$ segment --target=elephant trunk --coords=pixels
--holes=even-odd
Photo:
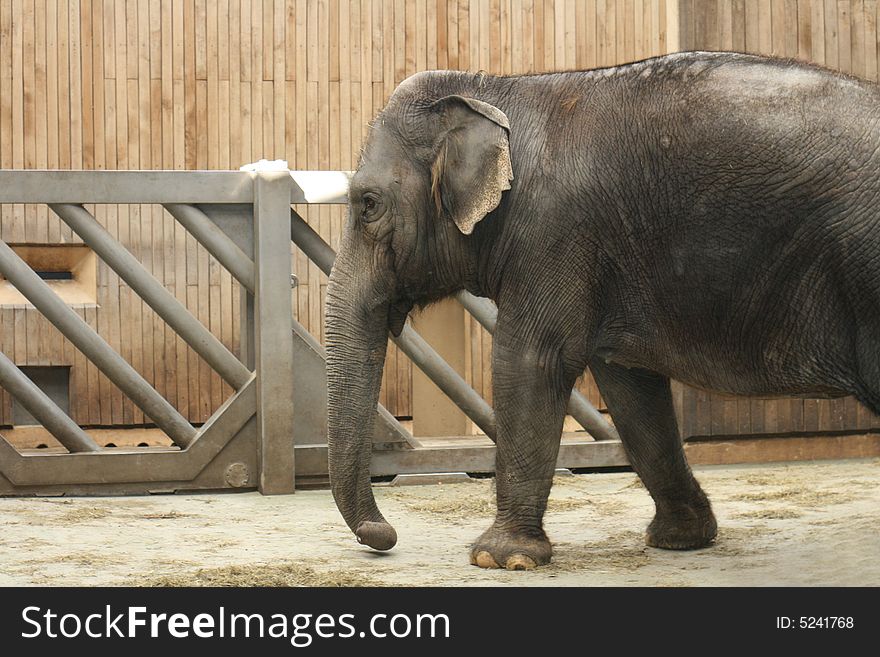
[[[349,527],[355,534],[359,542],[377,550],[389,550],[395,545],[397,538],[395,530],[383,517],[376,504],[371,487],[370,472],[372,437],[387,345],[387,302],[380,301],[363,275],[353,277],[338,259],[331,275],[327,291],[325,336],[326,340],[328,397],[328,456],[331,487],[336,504]]]

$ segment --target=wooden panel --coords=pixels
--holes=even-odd
[[[675,14],[672,0],[381,0],[0,0],[0,166],[78,168],[232,168],[260,158],[286,158],[294,168],[353,168],[369,122],[402,78],[421,69],[442,67],[517,73],[614,64],[667,51],[667,19]],[[99,305],[82,313],[136,368],[194,422],[204,421],[230,390],[103,264],[99,276]],[[146,206],[93,208],[102,224],[129,249],[230,348],[237,348],[237,291],[228,275],[162,209]],[[144,416],[49,326],[25,309],[3,311],[0,335],[21,364],[59,363],[72,365],[73,414],[84,424],[141,423]],[[14,242],[50,243],[80,241],[45,208],[33,206],[0,207],[0,238]],[[294,248],[291,253],[300,284],[295,293],[295,314],[315,335],[322,336],[322,307],[326,278]],[[411,364],[391,346],[381,399],[396,415],[410,415]],[[491,400],[491,338],[473,322],[469,325],[468,379]],[[344,208],[298,208],[323,236],[338,246]],[[39,327],[40,342],[17,344],[13,316],[25,327]],[[589,376],[580,385],[595,403],[602,404]],[[8,420],[5,398],[0,396],[0,425]]]
[[[683,48],[731,48],[808,58],[877,80],[877,0],[312,0],[0,0],[0,167],[172,169],[229,168],[264,157],[288,159],[291,168],[354,168],[369,122],[404,76],[428,68],[447,68],[505,74],[611,65]],[[202,422],[229,393],[229,388],[103,264],[98,279],[99,306],[80,309],[84,317],[193,422]],[[105,227],[126,246],[231,349],[238,349],[238,291],[229,275],[159,207],[90,207]],[[46,323],[24,307],[0,309],[0,344],[23,365],[71,365],[72,414],[83,424],[142,423],[143,415]],[[720,399],[676,386],[675,397],[686,433],[730,434],[799,428],[808,431],[876,426],[877,420],[850,401],[751,401]],[[34,206],[0,205],[0,238],[12,242],[80,242],[50,211]],[[300,286],[294,291],[294,314],[320,338],[326,277],[294,248],[290,249]],[[397,416],[411,415],[411,364],[390,346],[381,401]],[[466,331],[468,380],[491,401],[491,337],[470,319]],[[345,208],[298,207],[299,213],[337,247]],[[604,405],[589,374],[578,385],[597,407]],[[9,419],[10,402],[0,393],[0,426]]]

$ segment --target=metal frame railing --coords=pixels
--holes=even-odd
[[[111,493],[174,489],[257,487],[264,493],[293,492],[298,450],[309,460],[308,472],[314,475],[314,459],[326,433],[326,383],[322,346],[292,318],[290,239],[323,272],[329,275],[336,253],[291,206],[298,203],[346,203],[347,176],[340,172],[242,171],[0,171],[0,203],[44,203],[235,391],[202,427],[196,428],[45,283],[6,243],[0,240],[0,273],[79,350],[174,442],[174,447],[132,451],[102,448],[1,352],[0,384],[70,452],[66,454],[22,454],[0,438],[0,493],[68,492]],[[237,357],[83,207],[87,204],[146,204],[161,204],[241,285],[242,354]],[[494,442],[495,420],[492,408],[408,323],[394,343]],[[598,441],[616,441],[616,432],[578,391],[573,392],[568,411]],[[393,452],[420,446],[381,405],[377,410],[377,444]],[[491,334],[498,312],[490,301],[461,291],[456,298]],[[333,178],[335,188],[314,190],[315,180]]]
[[[233,396],[198,430],[44,282],[6,243],[0,240],[0,272],[65,337],[175,443],[175,448],[133,451],[102,449],[4,355],[0,360],[0,383],[71,453],[67,454],[21,454],[4,440],[0,441],[0,474],[17,490],[62,486],[91,491],[123,491],[164,482],[178,486],[213,487],[256,485],[265,493],[293,491],[294,452],[289,443],[294,421],[289,389],[293,387],[292,310],[290,295],[290,253],[286,223],[292,189],[287,172],[47,171],[0,171],[0,203],[42,203],[48,205],[146,304],[234,390]],[[253,305],[256,349],[253,368],[241,361],[84,208],[84,204],[142,204],[162,204],[256,297]],[[239,249],[193,205],[210,202],[252,206],[253,257]],[[213,461],[222,451],[236,457],[225,469],[212,472]],[[230,476],[228,471],[249,473],[251,477]],[[233,445],[243,435],[242,445]]]

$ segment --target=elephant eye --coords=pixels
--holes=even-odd
[[[378,200],[373,194],[366,194],[362,200],[363,209],[362,216],[363,220],[367,221],[371,221],[376,213],[379,205]]]

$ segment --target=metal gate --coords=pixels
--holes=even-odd
[[[294,203],[345,203],[345,182],[316,196],[308,191],[314,174],[286,171],[1,171],[0,203],[45,203],[235,391],[232,396],[199,429],[193,426],[38,276],[5,242],[0,241],[0,273],[174,443],[170,448],[105,449],[101,447],[0,351],[0,384],[67,449],[67,453],[44,454],[20,451],[0,436],[0,495],[123,494],[203,489],[256,488],[265,494],[293,492],[296,485],[325,482],[327,474],[326,417],[326,377],[323,348],[292,316],[290,238],[324,273],[329,273],[335,255],[330,246],[290,207]],[[196,317],[84,208],[86,204],[161,204],[232,276],[241,288],[241,354],[237,358]],[[477,441],[438,446],[421,445],[381,405],[377,410],[373,457],[373,475],[448,472],[494,471],[494,446]],[[493,441],[495,426],[492,409],[408,324],[395,343]],[[568,410],[595,438],[581,434],[564,439],[558,462],[568,467],[595,467],[625,464],[626,460],[615,432],[585,398],[575,391]],[[457,298],[491,333],[497,313],[492,303],[463,292]],[[338,171],[334,180],[347,180]]]

